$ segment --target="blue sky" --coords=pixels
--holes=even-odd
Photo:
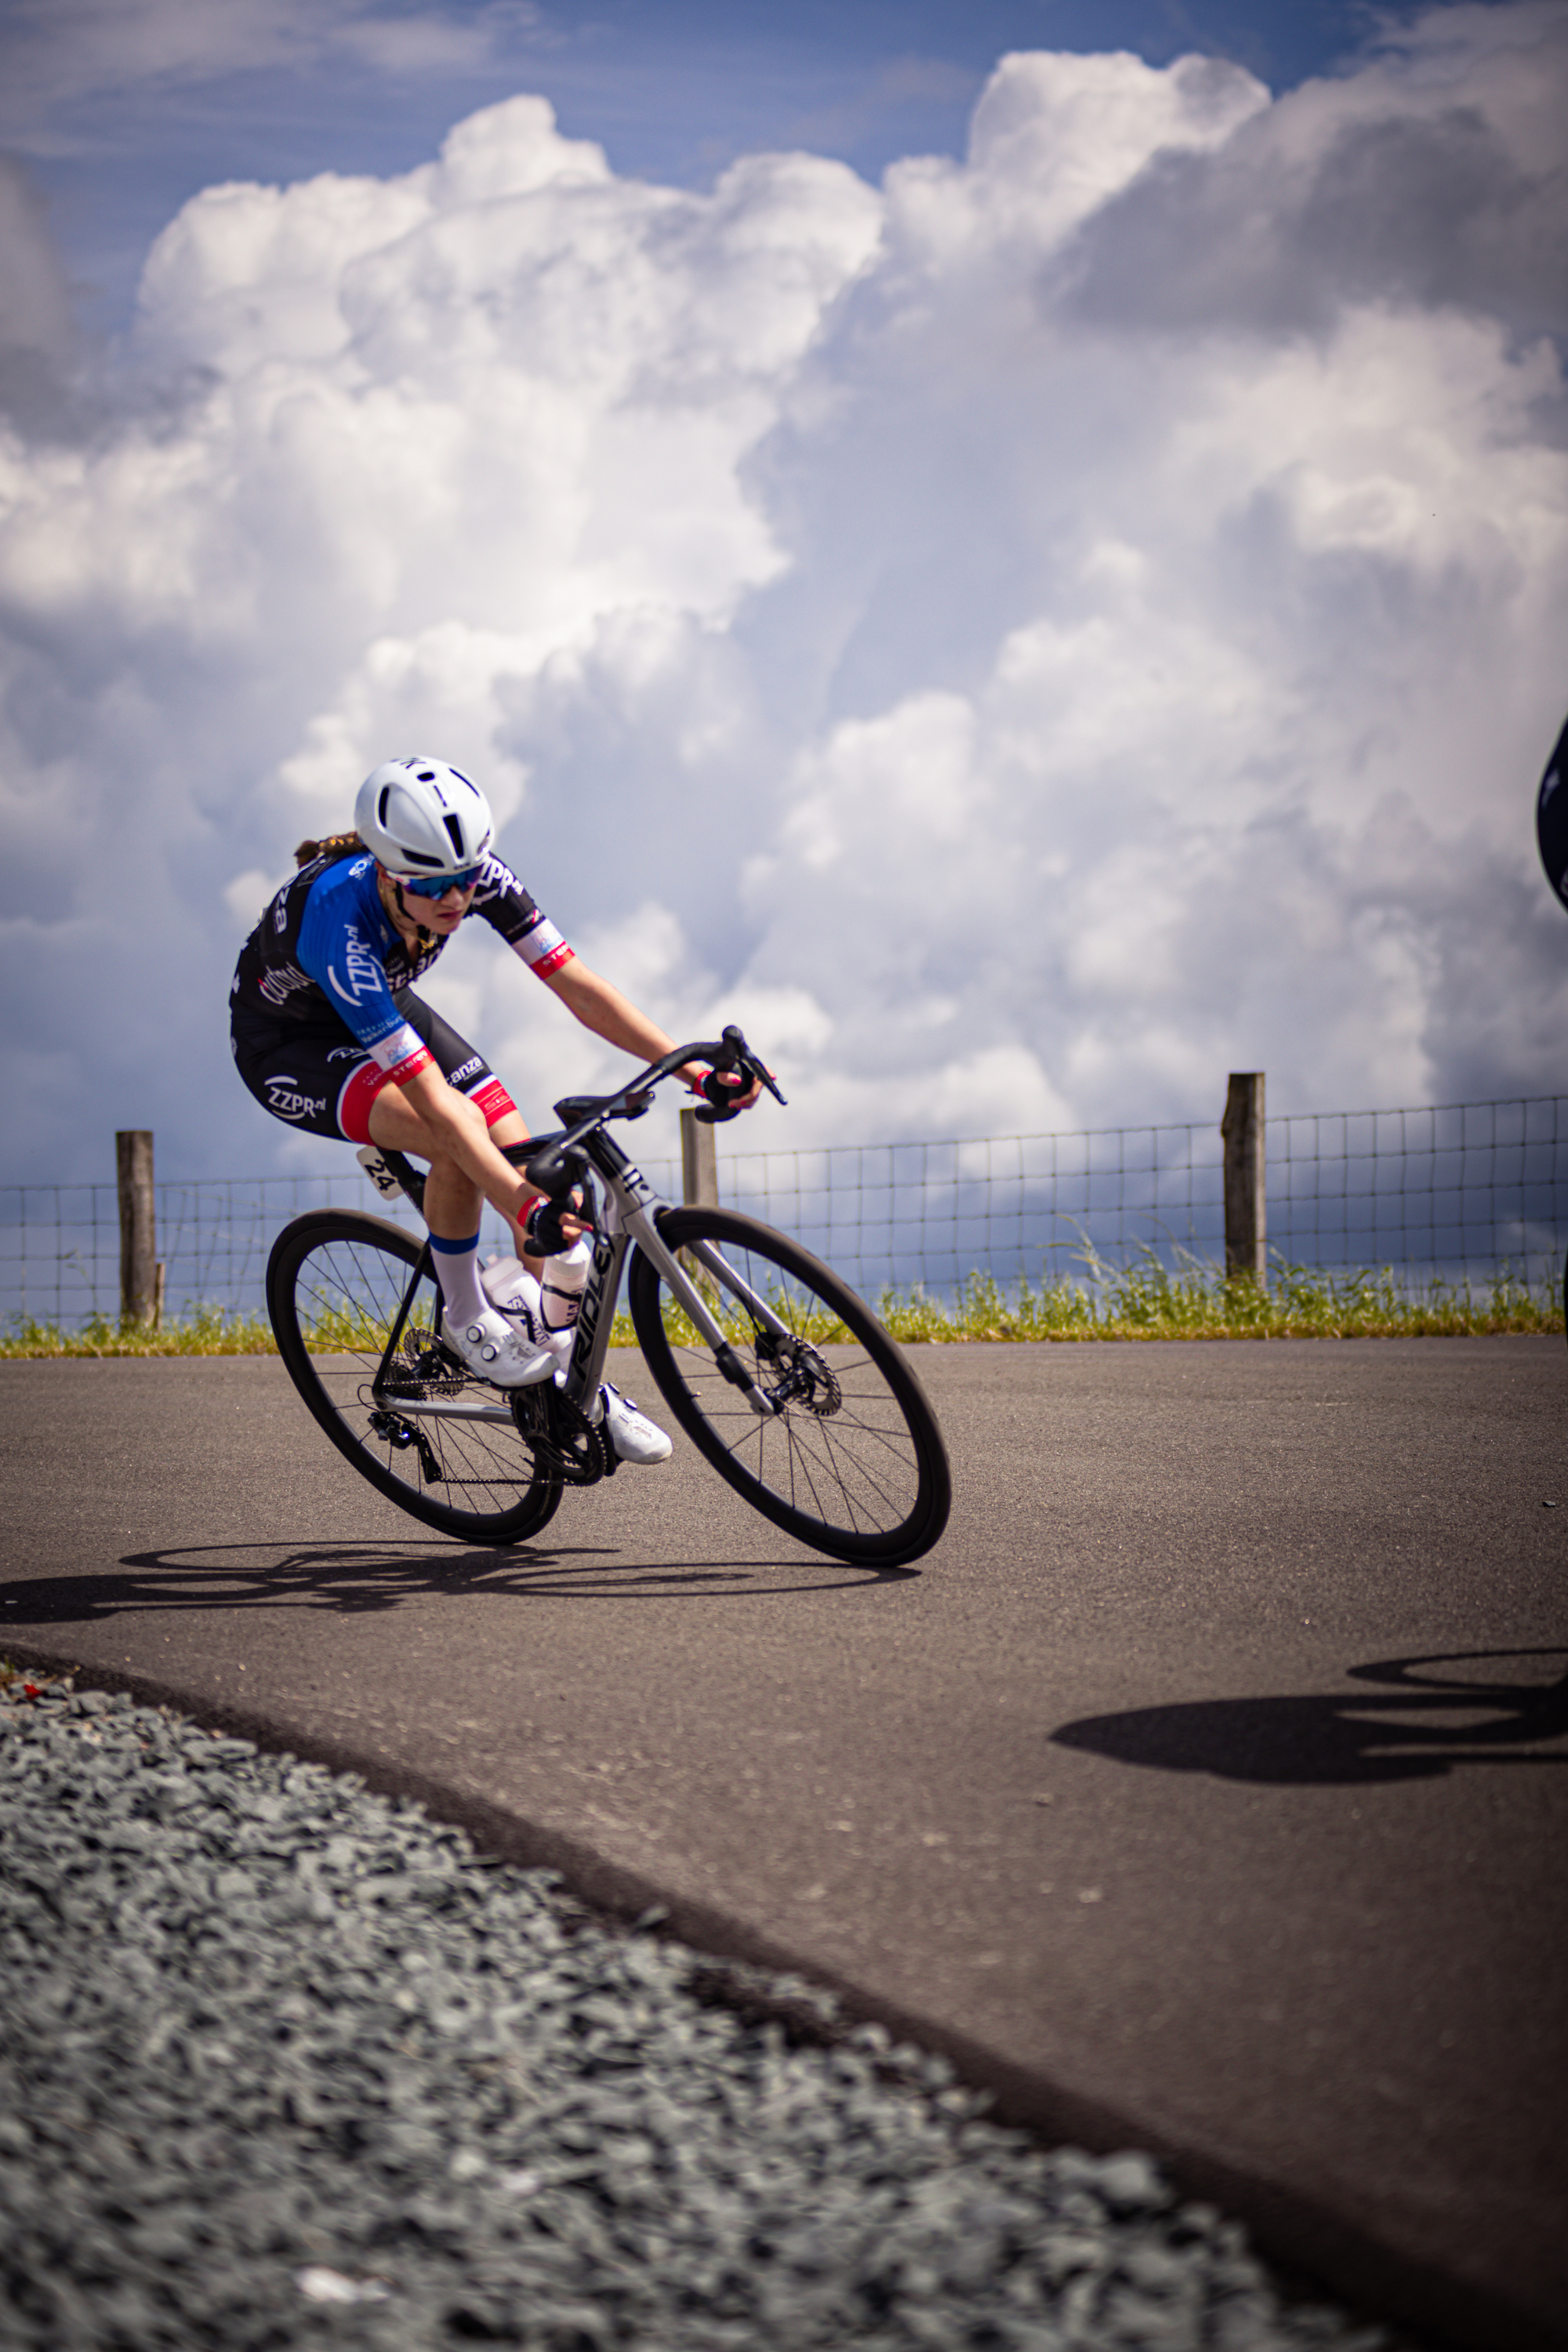
[[[1553,1094],[1568,1025],[1568,932],[1534,852],[1533,793],[1568,701],[1567,0],[1405,8],[978,0],[946,7],[378,6],[363,0],[9,0],[0,64],[0,1086],[28,1112],[0,1134],[0,1181],[101,1177],[116,1128],[153,1127],[169,1176],[336,1166],[342,1154],[263,1118],[231,1074],[224,1006],[236,952],[301,836],[344,824],[360,778],[386,755],[426,750],[479,775],[498,808],[501,846],[574,946],[680,1035],[739,1019],[783,1075],[791,1108],[755,1145],[1000,1135],[1218,1118],[1229,1070],[1265,1069],[1274,1113]],[[487,937],[444,956],[430,997],[495,1062],[530,1117],[617,1069]]]
[[[1361,0],[592,0],[592,5],[532,5],[530,0],[468,0],[447,6],[330,0],[310,6],[264,0],[8,0],[0,13],[0,147],[23,162],[47,200],[85,321],[102,330],[122,324],[147,247],[166,220],[198,189],[226,180],[294,181],[325,172],[389,174],[418,164],[461,116],[521,89],[548,96],[566,133],[599,142],[618,174],[700,187],[742,152],[795,147],[840,157],[873,179],[900,155],[963,152],[971,110],[996,59],[1010,49],[1129,50],[1159,66],[1188,51],[1234,59],[1278,92],[1342,66],[1385,24],[1415,14],[1414,0],[1374,10]]]

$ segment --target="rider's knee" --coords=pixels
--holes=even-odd
[[[471,1097],[456,1092],[448,1108],[448,1116],[461,1127],[465,1141],[471,1143],[485,1137],[488,1131],[488,1125],[484,1111]],[[449,1145],[442,1156],[450,1156]]]

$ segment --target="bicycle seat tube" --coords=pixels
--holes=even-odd
[[[612,1233],[602,1232],[595,1239],[593,1263],[579,1303],[572,1356],[563,1386],[567,1397],[580,1405],[595,1394],[603,1381],[624,1263],[630,1241],[624,1229]]]

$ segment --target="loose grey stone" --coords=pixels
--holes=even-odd
[[[106,1695],[52,1685],[35,1702],[0,1694],[0,2343],[36,2352],[310,2352],[328,2345],[384,2352],[490,2343],[530,2352],[1372,2352],[1385,2337],[1332,2310],[1293,2303],[1215,2210],[1180,2202],[1149,2156],[1046,2149],[992,2123],[945,2060],[844,2018],[817,1987],[698,1955],[655,1937],[656,1912],[626,1933],[584,1915],[551,1874],[482,1864],[459,1833],[347,1778]]]

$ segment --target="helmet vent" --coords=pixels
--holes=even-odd
[[[362,784],[355,804],[356,829],[362,840],[389,874],[448,874],[467,870],[484,858],[493,835],[493,818],[485,794],[468,777],[430,756],[411,756],[382,763]]]

